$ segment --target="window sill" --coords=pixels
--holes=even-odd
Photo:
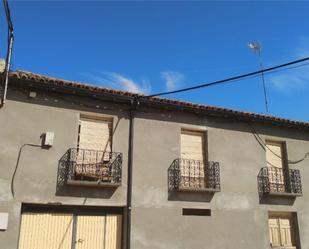
[[[206,192],[211,193],[220,192],[220,189],[208,188],[202,188],[186,187],[180,187],[180,188],[175,190],[175,191],[180,192]]]
[[[103,181],[91,181],[73,180],[67,180],[66,184],[72,186],[78,186],[95,187],[101,187],[116,188],[122,185],[120,184],[122,183],[101,182]]]
[[[272,196],[276,197],[274,196],[283,197],[288,197],[286,198],[292,197],[290,198],[298,197],[302,196],[302,194],[296,193],[278,192],[268,192],[270,193],[265,193],[264,195],[268,196]],[[273,248],[277,248],[282,249],[279,247],[271,247]],[[292,247],[290,248],[294,248],[296,247]],[[285,249],[284,246],[283,248]],[[285,247],[288,248],[290,247]]]

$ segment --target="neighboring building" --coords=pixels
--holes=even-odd
[[[10,73],[8,98],[5,104],[0,110],[0,247],[4,249],[100,249],[127,249],[129,244],[131,249],[236,249],[263,249],[268,248],[309,249],[309,157],[309,123],[302,122],[160,98],[150,98],[122,91],[111,90],[20,71]]]

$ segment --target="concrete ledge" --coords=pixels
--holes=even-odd
[[[299,197],[303,195],[301,194],[295,193],[279,192],[271,192],[263,194],[266,196],[273,196],[288,197],[292,197],[290,198]]]
[[[77,186],[95,187],[101,187],[116,188],[122,185],[120,184],[122,183],[114,183],[98,181],[91,181],[73,180],[67,180],[66,185]]]
[[[178,189],[173,190],[179,192],[206,192],[211,193],[220,192],[220,190],[219,189],[207,188],[188,188],[182,187]]]

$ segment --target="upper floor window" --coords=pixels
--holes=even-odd
[[[287,157],[286,143],[277,141],[266,140],[266,166],[261,169],[258,176],[259,188],[259,193],[265,195],[274,195],[289,196],[294,197],[302,195],[302,190],[300,172],[298,169],[290,169],[288,164]]]
[[[270,191],[273,192],[286,192],[286,187],[285,180],[286,174],[284,149],[285,147],[283,142],[280,142],[267,140],[266,143],[266,156],[268,171],[270,186]]]
[[[60,174],[66,174],[65,176],[61,175],[57,178],[62,179],[63,177],[67,184],[78,185],[104,186],[117,187],[121,184],[122,164],[122,153],[112,151],[113,121],[111,118],[103,118],[95,116],[90,116],[82,114],[79,121],[78,130],[77,148],[70,148],[62,158],[59,164]]]
[[[184,191],[201,191],[213,193],[219,191],[220,191],[220,170],[218,162],[208,162],[207,153],[207,135],[206,131],[198,131],[183,129],[182,128],[180,136],[180,158],[174,160],[172,164],[169,168],[169,190]]]
[[[203,163],[206,159],[205,142],[205,132],[186,130],[182,130],[181,133],[181,158],[185,159],[189,159],[203,161]]]
[[[284,147],[284,142],[280,142],[276,141],[266,140],[266,152],[267,166],[271,167],[282,168],[280,169],[284,168],[285,160],[284,154],[285,145]]]
[[[92,150],[111,152],[112,150],[112,119],[95,118],[89,116],[81,115],[79,122],[78,148]]]

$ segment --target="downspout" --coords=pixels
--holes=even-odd
[[[133,164],[133,150],[134,130],[134,115],[138,105],[139,105],[138,97],[136,95],[133,100],[131,102],[131,106],[129,112],[129,128],[128,159],[128,163],[127,184],[127,228],[126,232],[127,237],[126,240],[126,249],[130,249],[131,241],[131,219],[132,199],[132,184]]]

